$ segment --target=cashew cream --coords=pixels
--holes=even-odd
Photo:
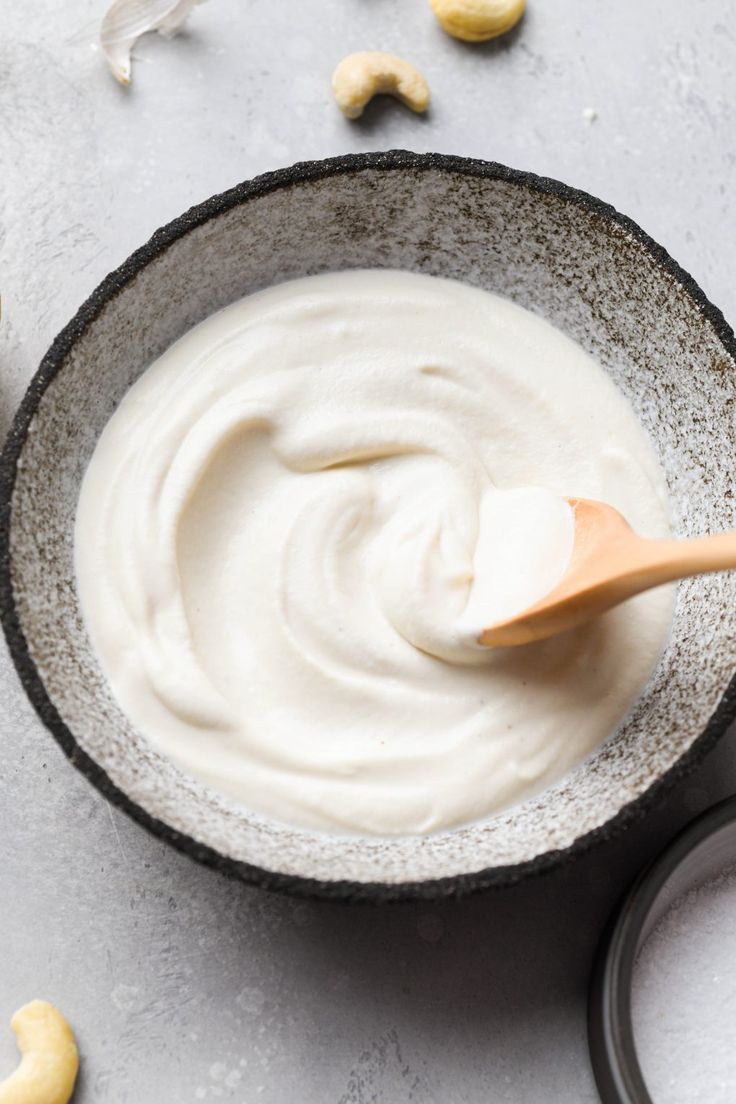
[[[423,834],[482,818],[558,779],[614,730],[645,686],[669,631],[671,591],[651,591],[572,633],[518,649],[484,649],[476,641],[483,626],[528,606],[554,586],[566,569],[573,541],[573,514],[561,496],[595,497],[614,504],[643,536],[667,533],[664,479],[644,431],[621,394],[589,355],[545,321],[499,297],[452,281],[398,271],[370,270],[311,276],[252,295],[207,319],[166,351],[126,394],[99,440],[83,483],[76,524],[76,576],[87,629],[114,695],[140,733],[187,772],[255,811],[291,823],[338,833]]]

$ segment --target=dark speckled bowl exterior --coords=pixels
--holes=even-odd
[[[176,337],[217,309],[258,288],[306,274],[362,266],[395,267],[451,277],[495,291],[546,317],[596,357],[629,399],[654,442],[668,479],[674,532],[679,535],[733,527],[736,478],[736,347],[733,333],[691,279],[635,225],[599,201],[551,180],[468,159],[391,152],[303,164],[253,180],[209,200],[167,226],[103,282],[52,345],[26,395],[6,444],[0,468],[0,597],[4,630],[20,677],[38,713],[71,759],[105,795],[158,835],[206,864],[266,887],[315,896],[363,900],[428,899],[513,883],[571,858],[626,824],[698,760],[726,728],[736,711],[736,574],[705,577],[680,585],[671,639],[654,676],[632,714],[613,737],[558,785],[486,822],[425,838],[365,839],[326,836],[270,822],[238,807],[178,771],[134,731],[111,698],[86,636],[77,600],[73,567],[73,524],[80,482],[103,426],[132,382]]]

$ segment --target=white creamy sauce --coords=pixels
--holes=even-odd
[[[248,297],[203,322],[160,357],[125,396],[101,437],[83,482],[77,517],[76,559],[79,594],[91,640],[117,700],[142,734],[186,771],[255,810],[286,822],[332,831],[380,834],[423,833],[482,818],[557,779],[615,729],[645,685],[666,639],[671,617],[671,592],[652,591],[573,633],[525,648],[489,650],[476,644],[482,627],[530,605],[553,587],[566,570],[573,541],[573,513],[561,496],[595,497],[614,504],[643,536],[667,533],[664,480],[648,440],[625,400],[590,356],[546,322],[505,300],[455,282],[403,272],[372,270],[329,274],[288,283]]]

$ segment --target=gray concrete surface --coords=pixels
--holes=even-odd
[[[67,41],[105,7],[92,0],[38,0],[29,4],[0,3],[0,186],[3,318],[0,334],[0,430],[4,431],[32,371],[54,335],[99,280],[158,226],[194,202],[251,175],[298,159],[395,146],[476,155],[558,177],[596,193],[635,218],[691,272],[731,320],[736,318],[734,269],[736,165],[735,0],[531,0],[523,27],[505,42],[472,48],[444,38],[421,0],[213,0],[196,10],[188,32],[170,43],[153,37],[140,45],[131,89],[119,89],[89,46]],[[0,1022],[36,994],[58,1002],[76,1026],[84,1059],[78,1102],[226,1101],[315,1104],[446,1104],[506,1101],[550,1104],[596,1100],[585,1040],[585,991],[591,955],[605,915],[633,872],[692,814],[736,787],[733,736],[647,821],[569,869],[510,891],[437,907],[350,908],[293,902],[225,881],[166,848],[109,806],[65,760],[29,708],[3,651],[0,661]],[[329,99],[329,73],[342,54],[361,48],[386,48],[415,59],[431,80],[435,106],[423,120],[390,103],[378,103],[358,125],[344,122]],[[14,1064],[13,1037],[0,1030],[0,1071]],[[693,1101],[707,1098],[699,1071],[693,1070]]]

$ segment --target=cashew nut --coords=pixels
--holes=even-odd
[[[72,1031],[64,1016],[49,1002],[34,1000],[20,1008],[12,1018],[11,1023],[22,1058],[14,1073],[0,1083],[0,1104],[67,1104],[73,1092],[79,1063],[77,1049]]]
[[[368,102],[377,94],[391,94],[415,112],[424,112],[429,104],[430,93],[426,80],[414,66],[398,57],[384,52],[359,52],[346,56],[336,68],[332,78],[332,88],[339,107],[348,118],[354,119],[360,116]]]
[[[430,0],[431,7],[439,23],[446,32],[459,39],[470,42],[484,41],[506,33],[520,20],[525,8],[525,0]]]

